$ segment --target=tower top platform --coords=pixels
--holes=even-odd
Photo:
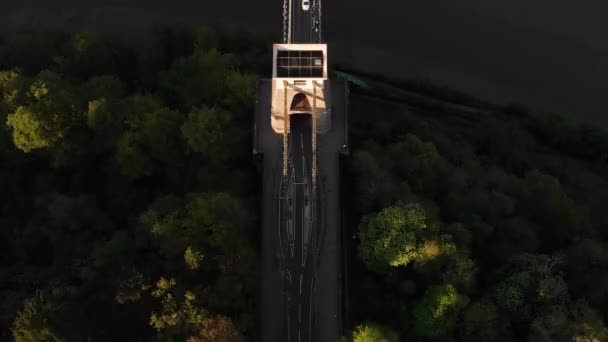
[[[272,77],[275,79],[285,79],[289,80],[302,79],[308,79],[313,78],[321,80],[327,80],[327,44],[273,44],[273,72]]]

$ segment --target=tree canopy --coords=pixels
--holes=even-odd
[[[359,252],[363,260],[370,269],[380,272],[390,266],[400,266],[408,264],[419,256],[423,241],[422,234],[427,227],[425,211],[421,206],[414,204],[399,204],[383,209],[379,214],[372,214],[363,218],[360,227],[360,235],[361,243]]]
[[[0,275],[2,300],[0,314],[0,340],[32,341],[127,340],[166,341],[240,341],[254,336],[256,304],[256,254],[253,231],[255,221],[253,184],[256,176],[246,142],[251,141],[250,119],[253,115],[256,71],[237,62],[260,44],[236,51],[226,50],[233,38],[208,27],[195,31],[176,32],[169,29],[153,37],[159,43],[141,46],[110,35],[88,32],[23,31],[0,39],[0,45],[7,43],[10,51],[0,71],[0,188]]]
[[[469,298],[459,294],[453,285],[447,284],[448,285],[430,286],[414,309],[414,330],[419,336],[436,338],[445,336],[455,329],[459,317],[460,311],[468,304]]]
[[[389,327],[381,325],[371,322],[366,322],[368,323],[361,324],[355,327],[351,333],[351,334],[342,339],[345,342],[399,342],[399,335],[393,330]]]
[[[605,204],[608,197],[608,164],[601,147],[608,141],[608,130],[565,115],[533,113],[520,106],[510,106],[489,112],[481,106],[476,113],[431,104],[412,104],[409,98],[400,99],[409,104],[385,103],[370,98],[378,95],[372,90],[351,86],[349,141],[353,155],[346,168],[353,179],[346,182],[349,193],[345,200],[354,207],[349,219],[359,224],[346,226],[348,233],[360,238],[351,242],[357,258],[350,258],[349,267],[350,302],[353,322],[378,322],[413,340],[470,341],[602,341],[608,308],[606,259],[601,252],[607,242]],[[410,85],[396,85],[410,91],[439,94],[471,106],[479,106],[481,102],[442,90]]]

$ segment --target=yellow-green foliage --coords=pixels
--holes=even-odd
[[[348,342],[399,342],[399,335],[390,327],[370,322],[366,322],[368,323],[361,324],[354,328],[351,335],[348,338],[342,339]]]
[[[167,335],[191,334],[199,330],[202,325],[203,321],[209,317],[207,310],[201,307],[197,300],[197,296],[193,292],[186,290],[183,294],[183,300],[180,302],[174,290],[176,283],[175,278],[167,279],[163,277],[157,283],[155,289],[151,292],[154,297],[162,299],[160,312],[153,312],[150,317],[150,325],[159,331],[163,330],[167,330]]]
[[[605,325],[601,316],[584,302],[576,302],[568,306],[564,305],[554,305],[541,312],[537,318],[532,321],[528,338],[531,341],[547,342],[558,341],[594,342],[605,341],[608,339],[608,330]]]
[[[459,294],[452,284],[437,286],[431,286],[426,292],[414,309],[414,318],[415,316],[414,328],[417,334],[424,337],[439,337],[448,335],[456,326],[459,313],[468,304],[468,298]]]
[[[240,233],[239,224],[245,223],[234,213],[242,211],[242,203],[226,193],[203,193],[190,195],[186,204],[182,207],[176,203],[169,203],[175,200],[169,197],[158,199],[141,217],[142,221],[159,241],[162,253],[167,256],[183,258],[188,247],[194,248],[201,253],[205,253],[207,247],[220,250],[227,254],[245,249],[247,245],[246,241]]]
[[[222,161],[227,157],[232,146],[228,146],[228,142],[230,137],[229,133],[232,120],[232,113],[217,107],[210,108],[206,106],[202,106],[191,111],[181,129],[187,143],[193,151],[202,153],[211,160]]]
[[[425,210],[419,205],[415,204],[404,205],[399,203],[382,210],[380,213],[368,215],[364,217],[359,227],[361,241],[359,252],[362,259],[371,270],[380,272],[391,266],[405,266],[417,258],[421,257],[421,253],[424,242],[422,238],[422,233],[427,227]]]
[[[457,249],[450,235],[445,234],[438,237],[438,238],[426,240],[420,247],[416,261],[421,264],[431,261],[441,256],[451,256],[455,254]]]
[[[180,113],[163,106],[159,100],[151,96],[136,95],[126,100],[123,104],[127,113],[126,123],[127,129],[118,140],[117,144],[116,159],[123,175],[133,178],[137,178],[146,175],[150,175],[163,171],[166,166],[177,161],[182,150],[179,128],[182,120]]]
[[[140,300],[142,295],[145,291],[149,290],[151,286],[145,281],[142,273],[133,271],[124,279],[119,282],[119,288],[115,297],[116,302],[123,304],[131,302],[136,302]]]
[[[187,342],[240,342],[244,340],[242,335],[232,321],[232,320],[227,317],[221,316],[214,316],[203,320],[200,330],[197,335],[188,337]]]
[[[10,109],[14,110],[18,106],[26,101],[26,95],[30,80],[22,75],[22,71],[19,69],[12,69],[10,70],[0,70],[0,101]]]
[[[7,118],[7,125],[13,130],[13,141],[18,148],[25,152],[46,148],[59,142],[64,138],[70,128],[81,123],[77,114],[78,100],[72,87],[57,74],[51,71],[42,71],[34,80],[29,89],[27,103],[18,106],[13,113],[9,114]]]
[[[11,329],[13,337],[16,342],[50,342],[61,341],[51,322],[58,310],[55,304],[44,297],[41,292],[37,292],[34,296],[24,300],[23,309],[18,312]]]
[[[189,269],[194,270],[199,269],[200,265],[204,258],[204,255],[197,249],[191,246],[188,246],[184,254],[184,258],[186,265]]]
[[[87,125],[89,128],[96,129],[100,128],[109,124],[111,119],[111,115],[108,109],[108,104],[107,99],[103,98],[101,99],[93,100],[88,103],[87,120]]]
[[[37,149],[45,148],[57,141],[62,137],[62,132],[50,130],[48,125],[39,118],[39,115],[28,108],[20,106],[17,111],[9,115],[7,119],[7,125],[13,129],[13,142],[19,149],[25,152],[30,152]]]

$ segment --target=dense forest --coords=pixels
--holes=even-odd
[[[70,34],[55,30],[21,31],[1,39],[0,67],[0,189],[0,340],[23,341],[237,341],[254,334],[256,326],[256,173],[251,160],[253,109],[257,72],[267,69],[269,44],[240,33],[226,33],[207,28],[197,30],[157,29],[146,43],[132,44],[98,33]]]
[[[352,159],[348,167],[354,212],[349,228],[351,237],[350,298],[352,328],[344,340],[351,341],[608,341],[608,223],[608,131],[570,116],[550,113],[529,113],[523,106],[514,104],[497,110],[474,114],[438,107],[433,109],[413,107],[402,103],[371,98],[361,88],[352,90],[350,123]],[[481,102],[460,97],[460,104],[477,105]],[[452,93],[438,89],[435,94],[454,98]]]
[[[135,44],[97,33],[68,33],[56,30],[21,31],[0,39],[0,340],[24,341],[236,341],[256,339],[257,238],[259,181],[251,155],[255,79],[270,72],[271,41],[204,27],[198,30],[157,29],[145,43]],[[350,256],[348,266],[349,328],[344,341],[608,341],[608,210],[608,131],[561,114],[531,114],[518,105],[475,116],[372,99],[353,86],[350,119],[351,156],[343,166],[345,205],[349,208],[345,228]]]

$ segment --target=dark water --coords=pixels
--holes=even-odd
[[[323,30],[325,39],[330,45],[330,58],[336,63],[366,71],[404,79],[423,79],[450,86],[499,103],[518,101],[537,108],[576,114],[608,122],[608,115],[603,106],[608,75],[608,2],[596,0],[561,2],[557,0],[517,0],[503,1],[459,0],[414,1],[382,0],[368,1],[326,0],[323,4]],[[140,34],[153,24],[166,23],[213,23],[260,33],[280,33],[282,25],[282,0],[234,1],[205,0],[139,1],[134,0],[112,1],[90,0],[86,6],[83,1],[64,0],[46,1],[24,1],[0,0],[0,29],[5,30],[25,25],[44,26],[49,23],[70,29],[93,28],[128,36]]]

